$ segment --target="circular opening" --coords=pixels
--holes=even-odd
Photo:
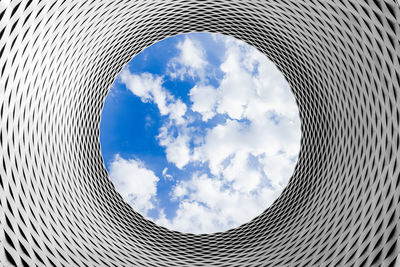
[[[262,53],[245,43],[224,35],[205,33],[191,33],[170,37],[151,46],[133,58],[117,76],[107,96],[101,116],[100,133],[101,150],[111,180],[125,201],[144,216],[158,224],[177,231],[195,233],[213,233],[236,227],[252,219],[268,207],[280,194],[291,176],[295,166],[300,147],[300,121],[296,104],[288,83],[273,63]]]

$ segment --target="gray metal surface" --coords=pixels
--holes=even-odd
[[[329,0],[230,1],[226,0],[198,1],[23,1],[0,1],[0,265],[7,266],[372,266],[395,266],[400,249],[400,128],[400,9],[395,0]],[[183,234],[162,228],[145,219],[124,202],[109,180],[100,152],[99,123],[102,106],[110,86],[116,75],[133,56],[155,42],[169,36],[192,31],[216,32],[238,38],[254,46],[267,55],[283,72],[295,95],[299,108],[302,125],[302,140],[299,160],[288,186],[274,204],[251,222],[229,231],[208,235]]]

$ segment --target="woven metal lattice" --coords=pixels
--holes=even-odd
[[[226,0],[194,1],[72,1],[15,0],[0,2],[0,266],[363,266],[400,266],[400,235],[400,8],[395,0],[352,0],[330,1],[325,0],[233,1]],[[301,151],[295,171],[286,189],[273,205],[252,221],[237,228],[221,233],[197,235],[169,231],[145,219],[124,202],[109,180],[100,152],[99,135],[100,112],[108,90],[116,75],[133,56],[155,42],[172,35],[195,31],[215,32],[235,37],[257,48],[269,57],[284,74],[292,89],[299,107],[302,129]]]

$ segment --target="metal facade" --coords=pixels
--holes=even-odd
[[[396,0],[279,0],[239,1],[221,0],[199,1],[188,0],[162,1],[46,1],[16,0],[0,1],[0,266],[339,266],[400,266],[400,8]],[[286,189],[273,205],[252,221],[239,227],[222,233],[197,235],[169,231],[145,219],[124,202],[109,180],[100,151],[99,134],[100,115],[107,92],[117,74],[130,59],[149,45],[169,36],[194,31],[216,32],[238,38],[257,48],[268,56],[284,74],[292,89],[299,107],[302,129],[301,151],[295,171]]]

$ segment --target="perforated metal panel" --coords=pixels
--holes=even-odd
[[[400,8],[395,0],[298,0],[231,1],[227,0],[195,1],[23,1],[0,2],[0,224],[0,266],[363,266],[400,266],[400,227]],[[221,233],[198,235],[178,233],[160,227],[142,217],[125,204],[110,182],[100,153],[99,134],[100,113],[108,90],[116,75],[133,56],[155,42],[169,36],[193,31],[217,32],[235,37],[254,46],[267,55],[283,72],[295,95],[299,108],[302,125],[301,151],[295,171],[286,189],[273,205],[252,221],[235,229]]]

